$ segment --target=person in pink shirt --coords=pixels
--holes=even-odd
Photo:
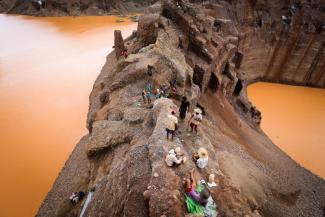
[[[196,186],[197,180],[194,173],[195,172],[194,168],[193,168],[190,173],[190,179],[186,179],[185,184],[185,190],[188,195],[194,200],[204,206],[206,205],[210,196],[210,191],[206,188],[203,189],[200,193],[196,191]]]

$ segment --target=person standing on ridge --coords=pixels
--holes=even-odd
[[[171,114],[169,114],[167,118],[168,118],[167,127],[166,126],[167,137],[167,141],[169,138],[169,134],[171,134],[171,139],[173,142],[173,140],[175,133],[176,129],[177,131],[178,120],[176,116],[176,115],[175,111],[172,111]]]
[[[185,119],[187,111],[189,110],[190,105],[189,101],[188,101],[186,96],[184,96],[183,95],[182,100],[179,110],[180,114],[180,119],[183,120]]]

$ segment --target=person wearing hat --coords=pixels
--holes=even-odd
[[[173,140],[178,123],[178,119],[177,119],[175,111],[172,111],[171,114],[168,115],[168,121],[166,129],[167,135],[167,140],[169,139],[169,135],[171,134],[171,138],[172,142]]]
[[[193,154],[193,159],[197,166],[198,167],[202,169],[206,167],[208,163],[208,151],[204,148],[199,148],[198,152]]]
[[[185,157],[178,157],[181,155],[180,150],[180,148],[178,147],[174,149],[171,149],[167,155],[166,156],[165,161],[168,166],[171,167],[180,165],[181,163],[185,163],[186,159]]]
[[[197,134],[197,130],[198,126],[202,120],[203,119],[202,117],[202,113],[201,109],[197,108],[195,108],[194,111],[194,113],[192,114],[190,119],[189,122],[191,129],[191,133],[192,131],[193,133],[194,129]]]

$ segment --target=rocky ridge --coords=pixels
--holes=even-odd
[[[81,203],[74,207],[69,204],[68,198],[71,193],[83,189],[95,191],[84,216],[162,216],[174,217],[187,215],[183,193],[182,180],[195,165],[191,160],[176,168],[168,168],[163,161],[170,148],[180,147],[188,159],[200,146],[209,150],[209,165],[203,170],[195,169],[205,180],[210,173],[216,174],[218,186],[211,190],[212,196],[218,205],[219,216],[284,217],[308,216],[324,217],[325,199],[325,181],[300,166],[274,145],[260,129],[261,113],[247,100],[246,89],[248,84],[260,80],[321,87],[325,88],[324,61],[325,56],[323,24],[318,23],[325,19],[321,1],[303,2],[301,8],[293,14],[292,24],[284,25],[281,21],[281,15],[290,7],[290,3],[279,1],[206,1],[166,0],[149,8],[150,13],[144,15],[140,18],[137,32],[123,41],[119,31],[115,33],[115,50],[107,56],[107,61],[96,81],[91,94],[87,124],[89,132],[76,147],[40,208],[37,216],[79,216]],[[188,132],[186,121],[180,124],[179,132],[173,142],[166,140],[165,127],[166,119],[171,110],[176,110],[182,95],[187,95],[193,109],[196,104],[204,110],[204,119],[196,136]],[[170,87],[174,81],[177,87],[168,98],[161,98],[149,106],[142,103],[141,92],[149,81],[155,88],[163,85]],[[119,51],[126,46],[130,54],[127,58],[119,57]],[[152,73],[148,75],[148,65]]]

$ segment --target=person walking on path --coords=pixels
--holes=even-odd
[[[173,142],[173,139],[175,135],[175,131],[177,130],[178,120],[176,116],[176,115],[175,111],[172,111],[171,114],[168,115],[168,121],[166,129],[167,135],[167,140],[169,139],[169,135],[171,135],[171,139]]]
[[[194,113],[192,114],[190,119],[189,122],[191,128],[191,132],[195,131],[197,134],[197,130],[198,126],[202,120],[203,119],[202,117],[202,113],[201,109],[197,108],[195,110],[194,108]]]
[[[180,119],[183,120],[185,119],[187,111],[189,110],[190,104],[185,95],[184,97],[183,95],[182,100],[179,110],[180,114]]]

